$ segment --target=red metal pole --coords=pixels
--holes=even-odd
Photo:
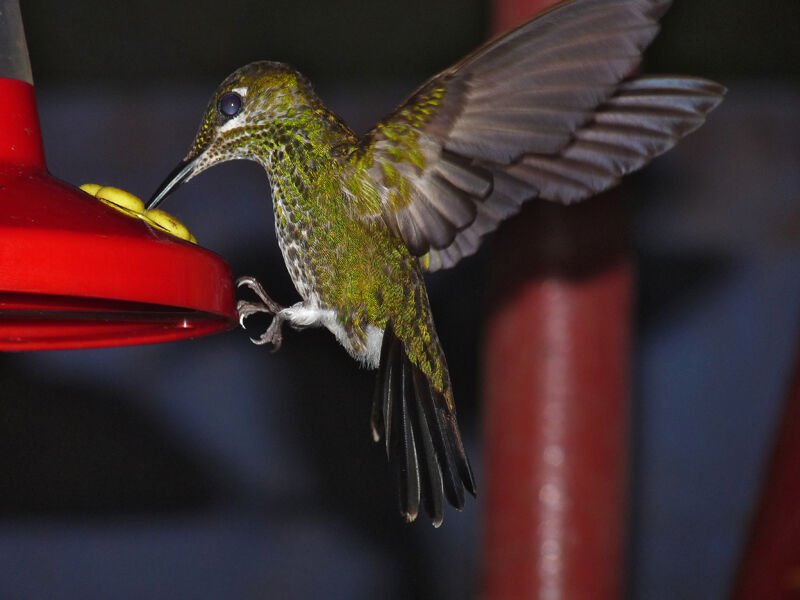
[[[794,375],[788,395],[783,417],[754,522],[750,541],[739,571],[735,589],[732,596],[734,600],[754,600],[759,599],[786,600],[800,598],[800,345]]]
[[[622,596],[624,521],[626,505],[630,312],[632,268],[627,249],[627,210],[620,194],[608,194],[572,208],[533,200],[495,236],[492,308],[486,331],[484,423],[485,427],[484,487],[486,500],[482,575],[483,599],[569,600],[574,598],[615,599]],[[547,0],[495,0],[496,30],[502,30],[554,2]]]

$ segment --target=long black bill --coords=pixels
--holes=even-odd
[[[196,159],[191,159],[180,163],[167,177],[158,188],[149,201],[146,207],[148,210],[154,208],[182,183],[188,179],[194,171]]]

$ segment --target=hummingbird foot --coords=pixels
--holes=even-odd
[[[236,282],[237,287],[245,286],[252,290],[262,302],[253,302],[242,300],[238,301],[237,306],[240,326],[246,330],[244,320],[255,313],[265,313],[273,315],[273,319],[266,331],[260,337],[250,339],[254,344],[261,345],[269,343],[273,346],[272,352],[276,352],[280,348],[282,341],[282,326],[286,319],[285,309],[271,298],[257,280],[251,276],[242,276]]]
[[[268,295],[261,284],[252,276],[242,276],[236,280],[236,284],[237,288],[244,286],[252,290],[259,298],[263,304],[239,302],[237,308],[243,304],[251,305],[260,309],[253,308],[247,313],[243,317],[240,310],[240,324],[243,319],[256,312],[266,312],[270,314],[276,315],[285,308],[279,304]]]
[[[250,338],[253,343],[257,345],[263,345],[268,343],[272,345],[271,353],[274,353],[278,351],[282,343],[282,326],[286,319],[283,313],[279,313],[274,315],[272,322],[265,332],[258,338]]]

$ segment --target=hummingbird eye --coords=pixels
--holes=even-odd
[[[228,92],[221,96],[218,102],[217,108],[219,113],[228,118],[230,118],[238,114],[241,109],[242,103],[242,99],[240,95],[234,92]]]

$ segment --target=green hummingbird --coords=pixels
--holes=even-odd
[[[180,184],[215,164],[236,159],[254,160],[265,168],[270,182],[278,244],[300,301],[285,308],[274,301],[253,277],[242,277],[236,284],[252,289],[260,301],[239,301],[240,323],[258,311],[274,316],[267,330],[253,342],[280,347],[284,322],[297,329],[325,326],[349,353],[365,367],[378,370],[371,424],[374,440],[383,438],[398,481],[401,514],[413,522],[422,506],[437,527],[442,522],[444,499],[460,511],[465,505],[465,491],[475,495],[475,481],[459,432],[450,378],[428,300],[423,274],[451,267],[477,250],[483,237],[533,198],[566,203],[579,201],[614,186],[622,176],[640,168],[703,123],[707,113],[719,104],[726,90],[714,82],[698,78],[636,76],[643,51],[653,39],[670,0],[567,0],[481,47],[455,65],[428,80],[367,134],[359,137],[319,99],[308,79],[290,66],[276,62],[253,62],[229,75],[213,94],[189,153],[154,194],[147,208],[153,208]]]

